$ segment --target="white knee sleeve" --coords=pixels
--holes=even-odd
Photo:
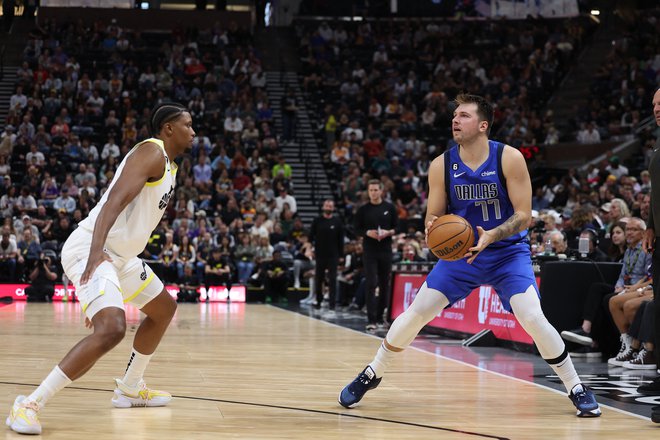
[[[565,345],[556,329],[548,322],[542,311],[537,293],[532,285],[523,293],[512,296],[510,301],[513,312],[521,325],[533,339],[536,344],[541,355],[545,360],[554,359],[562,355],[565,349]]]
[[[385,339],[391,346],[399,348],[406,348],[414,339],[421,329],[444,309],[450,302],[443,293],[437,290],[429,288],[425,282],[420,288],[413,302],[409,308],[394,321]]]

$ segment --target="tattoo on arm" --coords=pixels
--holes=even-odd
[[[493,228],[493,232],[495,236],[494,241],[499,241],[512,235],[518,232],[522,229],[523,225],[523,221],[518,212],[516,212],[503,223],[494,229]]]

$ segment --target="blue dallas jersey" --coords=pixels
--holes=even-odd
[[[503,174],[501,162],[504,144],[489,139],[489,157],[475,172],[463,163],[459,155],[459,147],[455,146],[445,153],[445,184],[448,197],[447,213],[452,213],[463,217],[473,226],[475,235],[475,244],[478,239],[477,225],[487,230],[493,229],[503,223],[513,215],[514,210],[506,189],[506,180]],[[497,248],[524,240],[527,234],[526,230],[492,244],[488,247]]]

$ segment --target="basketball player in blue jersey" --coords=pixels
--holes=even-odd
[[[175,313],[176,304],[149,266],[137,257],[144,249],[153,230],[158,225],[174,189],[176,170],[175,158],[191,147],[194,135],[191,116],[185,108],[178,104],[162,104],[152,111],[150,123],[154,137],[138,143],[127,155],[119,166],[112,183],[99,202],[66,241],[62,250],[62,265],[68,277],[72,281],[86,317],[86,324],[93,329],[93,333],[80,341],[51,372],[36,390],[28,396],[17,396],[6,422],[11,430],[24,434],[40,434],[42,429],[37,414],[55,394],[87,372],[104,355],[122,340],[126,331],[124,303],[131,303],[146,314],[135,335],[132,353],[123,378],[115,380],[116,386],[112,400],[114,407],[127,408],[135,406],[163,406],[171,400],[171,394],[147,388],[142,377],[148,363]]]
[[[393,358],[410,344],[421,329],[445,308],[464,298],[482,283],[492,285],[497,292],[504,307],[513,312],[522,326],[533,338],[541,355],[561,379],[580,417],[596,417],[602,414],[592,392],[581,383],[560,335],[548,322],[541,309],[538,290],[531,263],[530,247],[526,237],[526,230],[531,214],[531,181],[524,158],[518,150],[487,138],[493,119],[493,108],[483,98],[472,95],[459,95],[456,100],[457,107],[452,122],[453,139],[459,144],[433,161],[429,171],[429,192],[426,219],[427,231],[434,219],[447,213],[457,214],[467,219],[478,233],[478,241],[461,260],[455,261],[439,261],[427,277],[410,307],[394,321],[374,359],[339,395],[339,404],[350,409],[359,402],[367,391],[378,386],[387,367]]]

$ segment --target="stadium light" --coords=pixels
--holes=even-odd
[[[596,9],[594,9],[590,11],[590,14],[594,16],[599,16],[600,14],[600,10]]]

